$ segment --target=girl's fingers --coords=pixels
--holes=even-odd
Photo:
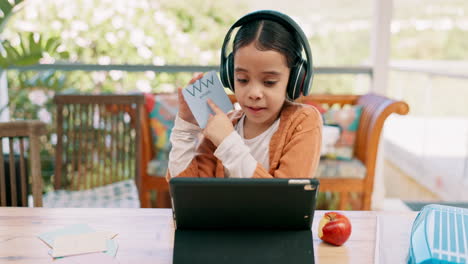
[[[178,99],[181,105],[185,106],[186,104],[186,102],[182,92],[182,88],[180,86],[178,89]]]
[[[223,113],[223,111],[210,99],[208,99],[207,102],[208,106],[212,109],[215,114]]]
[[[181,100],[183,99],[182,88],[180,87],[178,87],[178,99]]]
[[[198,73],[200,74],[196,75],[190,80],[189,84],[192,84],[196,81],[202,78],[204,74],[205,73]]]

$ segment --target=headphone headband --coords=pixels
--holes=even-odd
[[[232,31],[236,28],[253,21],[258,20],[269,20],[274,21],[279,23],[288,29],[292,29],[299,37],[299,39],[305,52],[307,61],[306,66],[306,73],[307,73],[303,82],[303,87],[306,87],[306,93],[310,88],[313,77],[313,66],[312,53],[306,36],[303,31],[300,27],[293,19],[286,15],[280,12],[272,10],[261,10],[249,13],[242,17],[231,26],[227,33],[223,42],[221,53],[221,67],[226,64],[227,57],[226,54],[226,47],[229,43]]]

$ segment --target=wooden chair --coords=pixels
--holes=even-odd
[[[167,161],[160,161],[156,166],[163,168],[153,172],[155,163],[149,166],[150,162],[161,153],[157,153],[158,150],[155,149],[155,143],[158,139],[154,137],[152,129],[150,125],[151,120],[149,111],[156,102],[164,101],[163,105],[170,104],[167,100],[171,101],[177,98],[177,94],[169,93],[158,93],[156,94],[146,94],[147,99],[144,116],[142,120],[142,161],[141,165],[142,169],[142,175],[141,179],[142,183],[142,187],[141,191],[142,195],[142,207],[147,208],[152,207],[150,195],[152,191],[156,191],[156,200],[155,207],[160,208],[171,208],[171,200],[169,192],[169,187],[163,171],[167,164],[162,165]]]
[[[146,113],[143,118],[142,127],[142,145],[143,147],[142,152],[141,169],[142,167],[141,183],[141,187],[140,191],[141,195],[141,208],[148,208],[152,207],[151,202],[151,192],[152,190],[156,191],[156,208],[171,208],[171,203],[170,199],[169,188],[165,175],[153,175],[148,173],[148,165],[152,158],[156,156],[153,142],[155,139],[153,138],[150,126],[149,115],[150,114]]]
[[[144,98],[143,94],[125,95],[85,95],[59,94],[54,97],[54,101],[57,107],[57,132],[56,165],[54,179],[54,188],[58,190],[64,189],[75,191],[87,190],[127,180],[135,184],[138,188],[138,200],[141,200],[141,163],[142,143],[141,138]]]
[[[32,186],[32,193],[35,207],[42,207],[42,190],[43,182],[41,173],[40,150],[40,145],[39,138],[46,134],[46,124],[39,121],[13,121],[11,122],[4,122],[0,123],[0,206],[17,206],[21,205],[26,206],[28,202],[28,187],[30,182]],[[5,172],[3,149],[3,142],[9,145],[9,176]],[[19,172],[16,171],[15,150],[18,149],[19,155]],[[29,167],[26,163],[26,158],[29,158]],[[29,156],[26,150],[29,145]],[[28,175],[27,170],[29,171],[30,177]],[[17,177],[19,174],[19,180]]]
[[[366,173],[364,179],[346,178],[324,178],[320,179],[320,192],[340,192],[339,210],[344,210],[348,202],[349,193],[354,192],[362,193],[362,210],[370,210],[371,206],[371,200],[373,189],[378,146],[384,122],[390,114],[395,113],[405,116],[409,111],[409,106],[404,102],[395,100],[375,94],[366,94],[364,95],[311,95],[297,99],[298,102],[312,101],[321,104],[332,105],[337,104],[341,106],[346,105],[360,105],[363,107],[359,126],[357,132],[354,153],[354,157],[363,163],[366,169]]]

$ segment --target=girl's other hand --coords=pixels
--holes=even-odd
[[[186,121],[198,126],[198,124],[191,111],[183,96],[181,87],[179,87],[178,90],[178,99],[179,105],[178,116],[185,121]],[[191,79],[189,83],[190,84],[192,84],[203,77],[203,73],[201,73]]]
[[[219,146],[224,139],[231,134],[234,129],[233,125],[231,121],[225,113],[210,99],[208,99],[207,102],[209,106],[213,111],[215,115],[210,115],[206,126],[203,132],[204,136],[208,138],[215,146]]]

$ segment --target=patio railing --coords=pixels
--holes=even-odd
[[[166,66],[148,65],[122,64],[110,64],[106,65],[96,64],[66,63],[55,63],[53,64],[40,64],[29,66],[13,66],[7,69],[9,70],[30,71],[52,70],[71,71],[107,71],[116,70],[130,72],[143,72],[148,71],[172,73],[181,72],[202,72],[214,70],[218,71],[219,66],[215,65],[211,66],[189,65],[164,65]],[[372,77],[372,67],[368,66],[345,66],[341,67],[314,67],[314,74],[366,74]]]
[[[37,72],[44,71],[66,71],[71,72],[75,71],[96,72],[109,72],[113,71],[128,72],[144,72],[165,73],[173,74],[174,73],[184,73],[205,72],[214,70],[218,72],[219,66],[215,65],[208,66],[194,65],[167,65],[163,66],[151,65],[127,64],[110,64],[106,65],[98,64],[70,63],[54,63],[52,64],[40,64],[28,66],[13,66],[7,69],[0,69],[0,110],[7,104],[8,100],[6,97],[8,86],[5,73],[8,71],[20,71],[18,72],[33,71]],[[370,90],[373,76],[373,69],[369,66],[343,66],[341,67],[314,67],[314,75],[361,75],[367,76],[369,81],[367,85]],[[8,119],[8,113],[4,112],[0,113],[0,121]]]

